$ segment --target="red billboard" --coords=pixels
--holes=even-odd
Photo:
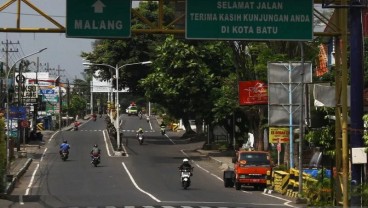
[[[253,81],[240,81],[238,82],[239,92],[239,104],[242,105],[251,105],[264,104],[268,104],[268,88],[267,84],[261,81],[257,80]]]

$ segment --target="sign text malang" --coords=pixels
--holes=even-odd
[[[186,35],[187,39],[244,39],[267,40],[311,40],[313,36],[313,2],[310,0],[278,0],[248,1],[234,0],[222,1],[204,0],[200,1],[192,0],[187,0]]]

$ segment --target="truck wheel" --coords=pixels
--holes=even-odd
[[[231,181],[232,183],[231,179],[225,179],[224,181],[224,185],[227,189],[227,187],[231,187]]]
[[[241,188],[241,184],[239,182],[235,182],[235,188],[236,190],[240,190]]]

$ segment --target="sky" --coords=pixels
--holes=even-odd
[[[45,51],[30,57],[26,60],[37,62],[37,56],[40,64],[40,71],[44,71],[47,65],[52,69],[61,69],[60,74],[64,82],[67,79],[72,82],[75,78],[82,78],[81,72],[84,70],[82,58],[80,56],[82,52],[92,52],[92,43],[96,40],[83,38],[66,38],[65,33],[10,33],[0,32],[0,61],[5,63],[5,57],[6,41],[20,44],[9,44],[9,50],[18,51],[9,53],[9,66],[13,65],[14,62],[22,57],[38,51],[43,48],[47,48]],[[29,0],[32,4],[51,17],[59,23],[64,26],[66,21],[66,0]],[[42,28],[56,28],[56,26],[40,15],[26,4],[21,3],[21,14],[20,23],[21,27]],[[16,26],[17,1],[3,11],[0,11],[0,28],[6,27],[15,28]],[[0,0],[0,6],[4,5],[9,0]],[[36,71],[36,66],[31,65],[29,69]],[[139,2],[133,2],[134,6]]]
[[[61,69],[60,74],[63,81],[67,80],[72,81],[76,78],[82,78],[81,74],[84,69],[82,63],[84,62],[80,56],[82,52],[92,52],[92,43],[96,40],[85,38],[66,38],[65,33],[10,33],[0,32],[0,61],[5,62],[5,42],[7,41],[20,44],[10,44],[8,49],[20,51],[9,53],[9,66],[15,61],[24,56],[37,51],[43,48],[48,48],[41,53],[26,59],[36,62],[38,56],[40,65],[40,71],[44,71],[47,65],[52,69]],[[65,26],[66,18],[66,4],[67,0],[28,0],[34,5],[62,25]],[[23,2],[21,4],[21,16],[20,21],[21,27],[44,28],[53,28],[57,27],[40,15]],[[0,27],[16,27],[16,21],[17,1],[3,11],[0,11]],[[133,1],[131,6],[136,7],[139,1]],[[9,1],[7,0],[0,0],[0,6]],[[31,65],[29,69],[36,71],[36,66]],[[57,70],[53,72],[57,75]],[[95,0],[88,0],[93,2]]]

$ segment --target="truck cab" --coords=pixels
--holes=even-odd
[[[272,167],[272,162],[270,158],[270,153],[263,151],[256,151],[240,150],[233,159],[234,167],[233,181],[236,190],[240,190],[242,185],[252,186],[256,189],[262,189],[266,188],[267,182],[267,171],[271,171]]]
[[[127,113],[129,116],[132,115],[138,115],[138,109],[136,105],[130,105],[127,109]]]

